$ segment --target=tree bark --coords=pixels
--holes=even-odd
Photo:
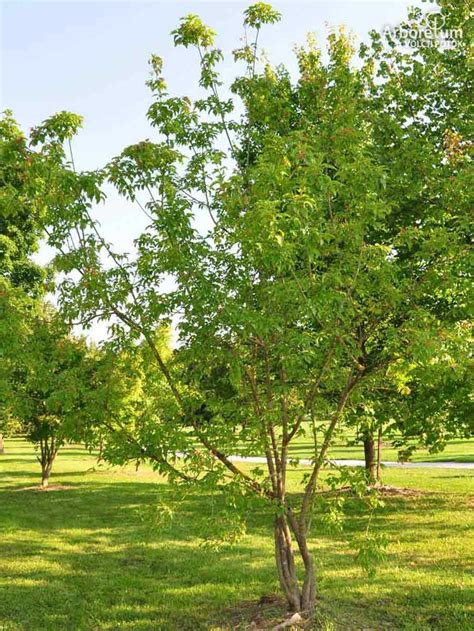
[[[316,597],[316,582],[313,559],[307,544],[308,520],[308,512],[312,504],[317,480],[338,421],[343,411],[350,394],[357,382],[353,370],[351,370],[337,407],[332,417],[325,435],[323,443],[315,460],[312,472],[306,486],[298,518],[286,505],[286,512],[276,517],[275,526],[275,548],[276,560],[281,587],[287,598],[290,609],[294,611],[308,612],[314,608]],[[304,574],[301,589],[298,583],[292,546],[291,531],[294,535],[304,566]],[[281,462],[275,457],[280,478],[284,481],[286,470],[286,455],[289,442],[288,436],[292,436],[291,432],[284,437]],[[284,489],[276,488],[280,493],[276,496],[283,506],[285,497]],[[268,465],[271,474],[271,464],[269,460]]]
[[[301,592],[301,611],[310,611],[314,608],[316,597],[316,580],[313,559],[308,547],[307,541],[306,528],[302,529],[298,521],[290,511],[289,516],[290,524],[295,536],[304,566],[304,575],[303,584]]]
[[[4,442],[3,434],[0,434],[0,455],[5,453]]]
[[[299,611],[301,606],[301,597],[297,579],[296,570],[291,534],[285,516],[277,516],[275,522],[275,551],[276,563],[281,587],[287,599],[289,606],[292,611]]]
[[[283,516],[277,516],[275,522],[275,551],[276,563],[281,587],[287,599],[290,610],[296,612],[309,611],[314,608],[316,593],[316,584],[313,561],[308,549],[305,533],[293,530],[297,526],[296,520],[291,520],[291,528],[294,533],[304,565],[304,574],[302,587],[300,588],[296,571],[295,559],[291,533],[287,518]]]
[[[382,483],[381,469],[382,461],[381,463],[382,458],[383,436],[383,431],[381,426],[378,431],[377,450],[377,457],[376,480],[378,486]]]
[[[364,449],[365,465],[365,470],[367,482],[370,486],[376,483],[376,471],[377,467],[375,453],[375,442],[373,432],[370,430],[365,430],[363,438]]]
[[[41,484],[42,488],[47,488],[49,484],[49,471],[44,471],[43,469],[42,474],[42,480]]]

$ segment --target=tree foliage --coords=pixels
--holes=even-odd
[[[70,203],[71,197],[64,196],[64,192],[75,185],[76,179],[65,182],[63,163],[65,159],[63,144],[71,138],[80,125],[81,117],[64,112],[55,115],[37,129],[32,129],[29,138],[20,131],[10,111],[5,111],[0,119],[0,376],[2,386],[6,385],[15,369],[15,363],[25,350],[26,339],[42,309],[42,301],[47,291],[52,289],[52,270],[38,265],[32,257],[38,248],[40,239],[44,236],[46,208],[52,209],[53,199],[55,204]],[[16,426],[14,419],[7,413],[3,397],[0,401],[5,412],[0,416],[0,440],[5,432],[12,431]],[[65,187],[62,192],[56,187],[58,172]],[[41,147],[36,149],[40,141]]]
[[[92,392],[98,386],[96,366],[96,359],[93,352],[89,350],[84,339],[75,338],[70,335],[68,329],[51,308],[43,307],[33,319],[30,314],[23,320],[30,324],[20,337],[22,345],[11,364],[3,373],[1,396],[3,413],[37,450],[42,472],[42,485],[47,486],[53,463],[59,449],[65,442],[82,438],[84,429],[90,422],[94,408],[91,404]],[[4,342],[3,334],[0,340]]]

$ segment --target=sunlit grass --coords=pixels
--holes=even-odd
[[[202,546],[210,521],[219,519],[220,498],[194,494],[188,496],[173,518],[155,526],[146,518],[152,505],[173,500],[171,489],[149,469],[97,467],[95,459],[77,446],[65,449],[59,457],[50,483],[71,488],[46,493],[19,489],[39,483],[39,469],[30,446],[21,441],[7,441],[7,453],[0,458],[0,628],[17,631],[125,629],[182,630],[247,628],[257,609],[258,598],[278,591],[273,561],[271,521],[260,511],[250,516],[248,534],[233,547],[214,552]],[[367,517],[358,502],[348,502],[346,527],[341,534],[331,534],[317,521],[312,540],[319,580],[318,620],[342,629],[473,629],[474,619],[469,617],[470,588],[467,572],[473,545],[468,531],[472,525],[468,493],[473,491],[471,471],[433,469],[385,470],[385,483],[425,491],[414,497],[388,497],[375,516],[374,530],[388,535],[387,559],[371,581],[355,563],[350,543],[354,535],[366,526]],[[291,476],[292,490],[298,490],[299,473]]]

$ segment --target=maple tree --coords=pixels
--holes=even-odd
[[[158,138],[131,145],[98,172],[76,173],[63,147],[76,129],[76,120],[68,120],[60,138],[55,117],[34,129],[33,142],[37,148],[52,145],[63,167],[54,171],[54,187],[48,191],[45,216],[49,244],[57,249],[56,268],[64,274],[59,301],[66,318],[87,325],[98,319],[110,323],[111,344],[126,358],[145,346],[159,378],[162,395],[140,422],[121,426],[122,447],[110,452],[111,462],[132,458],[148,459],[175,484],[196,484],[257,498],[274,522],[276,563],[281,587],[292,610],[306,610],[314,607],[317,583],[308,539],[317,488],[336,431],[359,406],[382,408],[386,388],[391,402],[421,388],[410,388],[437,366],[444,373],[452,369],[448,361],[438,359],[460,330],[467,331],[470,190],[468,176],[471,160],[466,124],[469,79],[464,57],[469,40],[467,3],[440,2],[439,10],[450,24],[462,25],[463,35],[456,50],[438,46],[412,54],[392,35],[373,34],[372,43],[361,48],[357,65],[351,39],[341,30],[329,34],[327,63],[312,40],[297,50],[299,73],[294,79],[283,66],[260,65],[258,43],[261,26],[279,20],[279,13],[261,1],[245,10],[245,25],[250,37],[234,54],[236,67],[243,70],[226,92],[217,69],[223,54],[214,44],[215,33],[195,15],[186,16],[173,34],[176,44],[198,51],[202,99],[168,95],[160,58],[152,55],[149,85],[154,97],[147,116]],[[93,216],[94,205],[103,199],[103,183],[111,184],[147,216],[149,224],[136,240],[136,256],[119,252],[104,239]],[[312,437],[313,462],[298,494],[287,494],[287,479],[293,464],[289,449],[303,432]],[[155,332],[176,322],[178,350],[170,355],[158,342]],[[265,468],[243,466],[231,457],[265,455]],[[422,419],[424,390],[418,399],[417,419],[402,422],[408,436]],[[409,18],[421,28],[425,16],[416,10]],[[197,229],[197,222],[207,215],[209,230]],[[303,578],[298,578],[296,554],[302,558]]]

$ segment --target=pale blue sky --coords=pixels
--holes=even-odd
[[[1,109],[11,108],[22,126],[27,129],[58,110],[68,110],[84,115],[84,128],[74,143],[76,165],[84,170],[100,167],[124,147],[146,137],[154,137],[144,117],[151,98],[145,84],[148,74],[147,60],[152,52],[164,57],[166,75],[171,91],[193,96],[193,79],[196,75],[196,61],[193,51],[174,48],[169,34],[182,16],[190,12],[197,13],[218,31],[218,44],[227,54],[238,45],[242,30],[242,11],[250,2],[221,1],[207,2],[189,1],[161,2],[69,2],[1,1],[1,78],[0,99]],[[294,65],[293,44],[303,42],[307,31],[315,31],[323,43],[326,31],[325,22],[335,25],[343,23],[362,38],[370,28],[380,29],[385,23],[396,24],[405,13],[409,1],[309,1],[274,2],[283,15],[281,23],[265,28],[260,41],[272,60]],[[111,237],[121,242],[129,235],[130,221],[135,225],[136,211],[130,212],[121,202],[119,212],[111,208],[105,219]],[[223,66],[224,76],[232,77],[233,70],[229,54]]]
[[[233,79],[230,51],[238,46],[242,31],[242,11],[252,2],[220,1],[70,2],[66,0],[51,2],[21,0],[11,1],[0,0],[1,33],[0,42],[0,107],[12,109],[21,126],[27,129],[58,110],[71,110],[84,116],[84,128],[74,143],[75,165],[81,169],[93,169],[102,166],[127,145],[154,135],[147,123],[145,113],[151,101],[145,82],[148,76],[148,58],[152,52],[164,58],[164,70],[170,91],[195,96],[196,58],[192,51],[174,47],[169,33],[178,23],[180,17],[190,12],[197,13],[218,32],[217,43],[228,56],[222,67],[224,78]],[[317,32],[319,42],[324,43],[327,23],[334,26],[343,23],[361,39],[371,28],[380,29],[386,24],[396,25],[405,14],[407,6],[420,3],[415,0],[331,1],[308,0],[272,3],[283,15],[279,24],[266,27],[260,39],[272,62],[282,62],[294,69],[293,45],[303,42],[308,31]],[[112,194],[97,212],[107,237],[120,249],[130,251],[132,240],[146,223],[139,210]],[[47,248],[42,248],[38,259],[44,263],[51,257]]]
[[[189,12],[197,12],[219,32],[218,43],[226,53],[239,44],[243,9],[249,2],[220,1],[208,2],[60,2],[0,1],[2,12],[1,47],[1,106],[12,108],[22,125],[29,127],[55,111],[64,109],[83,114],[86,126],[75,144],[79,167],[90,168],[101,165],[124,146],[149,133],[144,115],[150,100],[145,83],[148,74],[147,61],[152,51],[165,59],[165,71],[171,88],[181,93],[189,92],[194,60],[191,51],[174,48],[169,33],[177,25],[179,17]],[[362,37],[370,28],[380,28],[386,23],[397,23],[409,2],[380,0],[369,2],[310,1],[274,3],[284,16],[281,23],[265,29],[261,40],[273,61],[293,62],[292,45],[302,41],[308,31],[316,31],[324,41],[325,21],[335,25],[344,23]]]

